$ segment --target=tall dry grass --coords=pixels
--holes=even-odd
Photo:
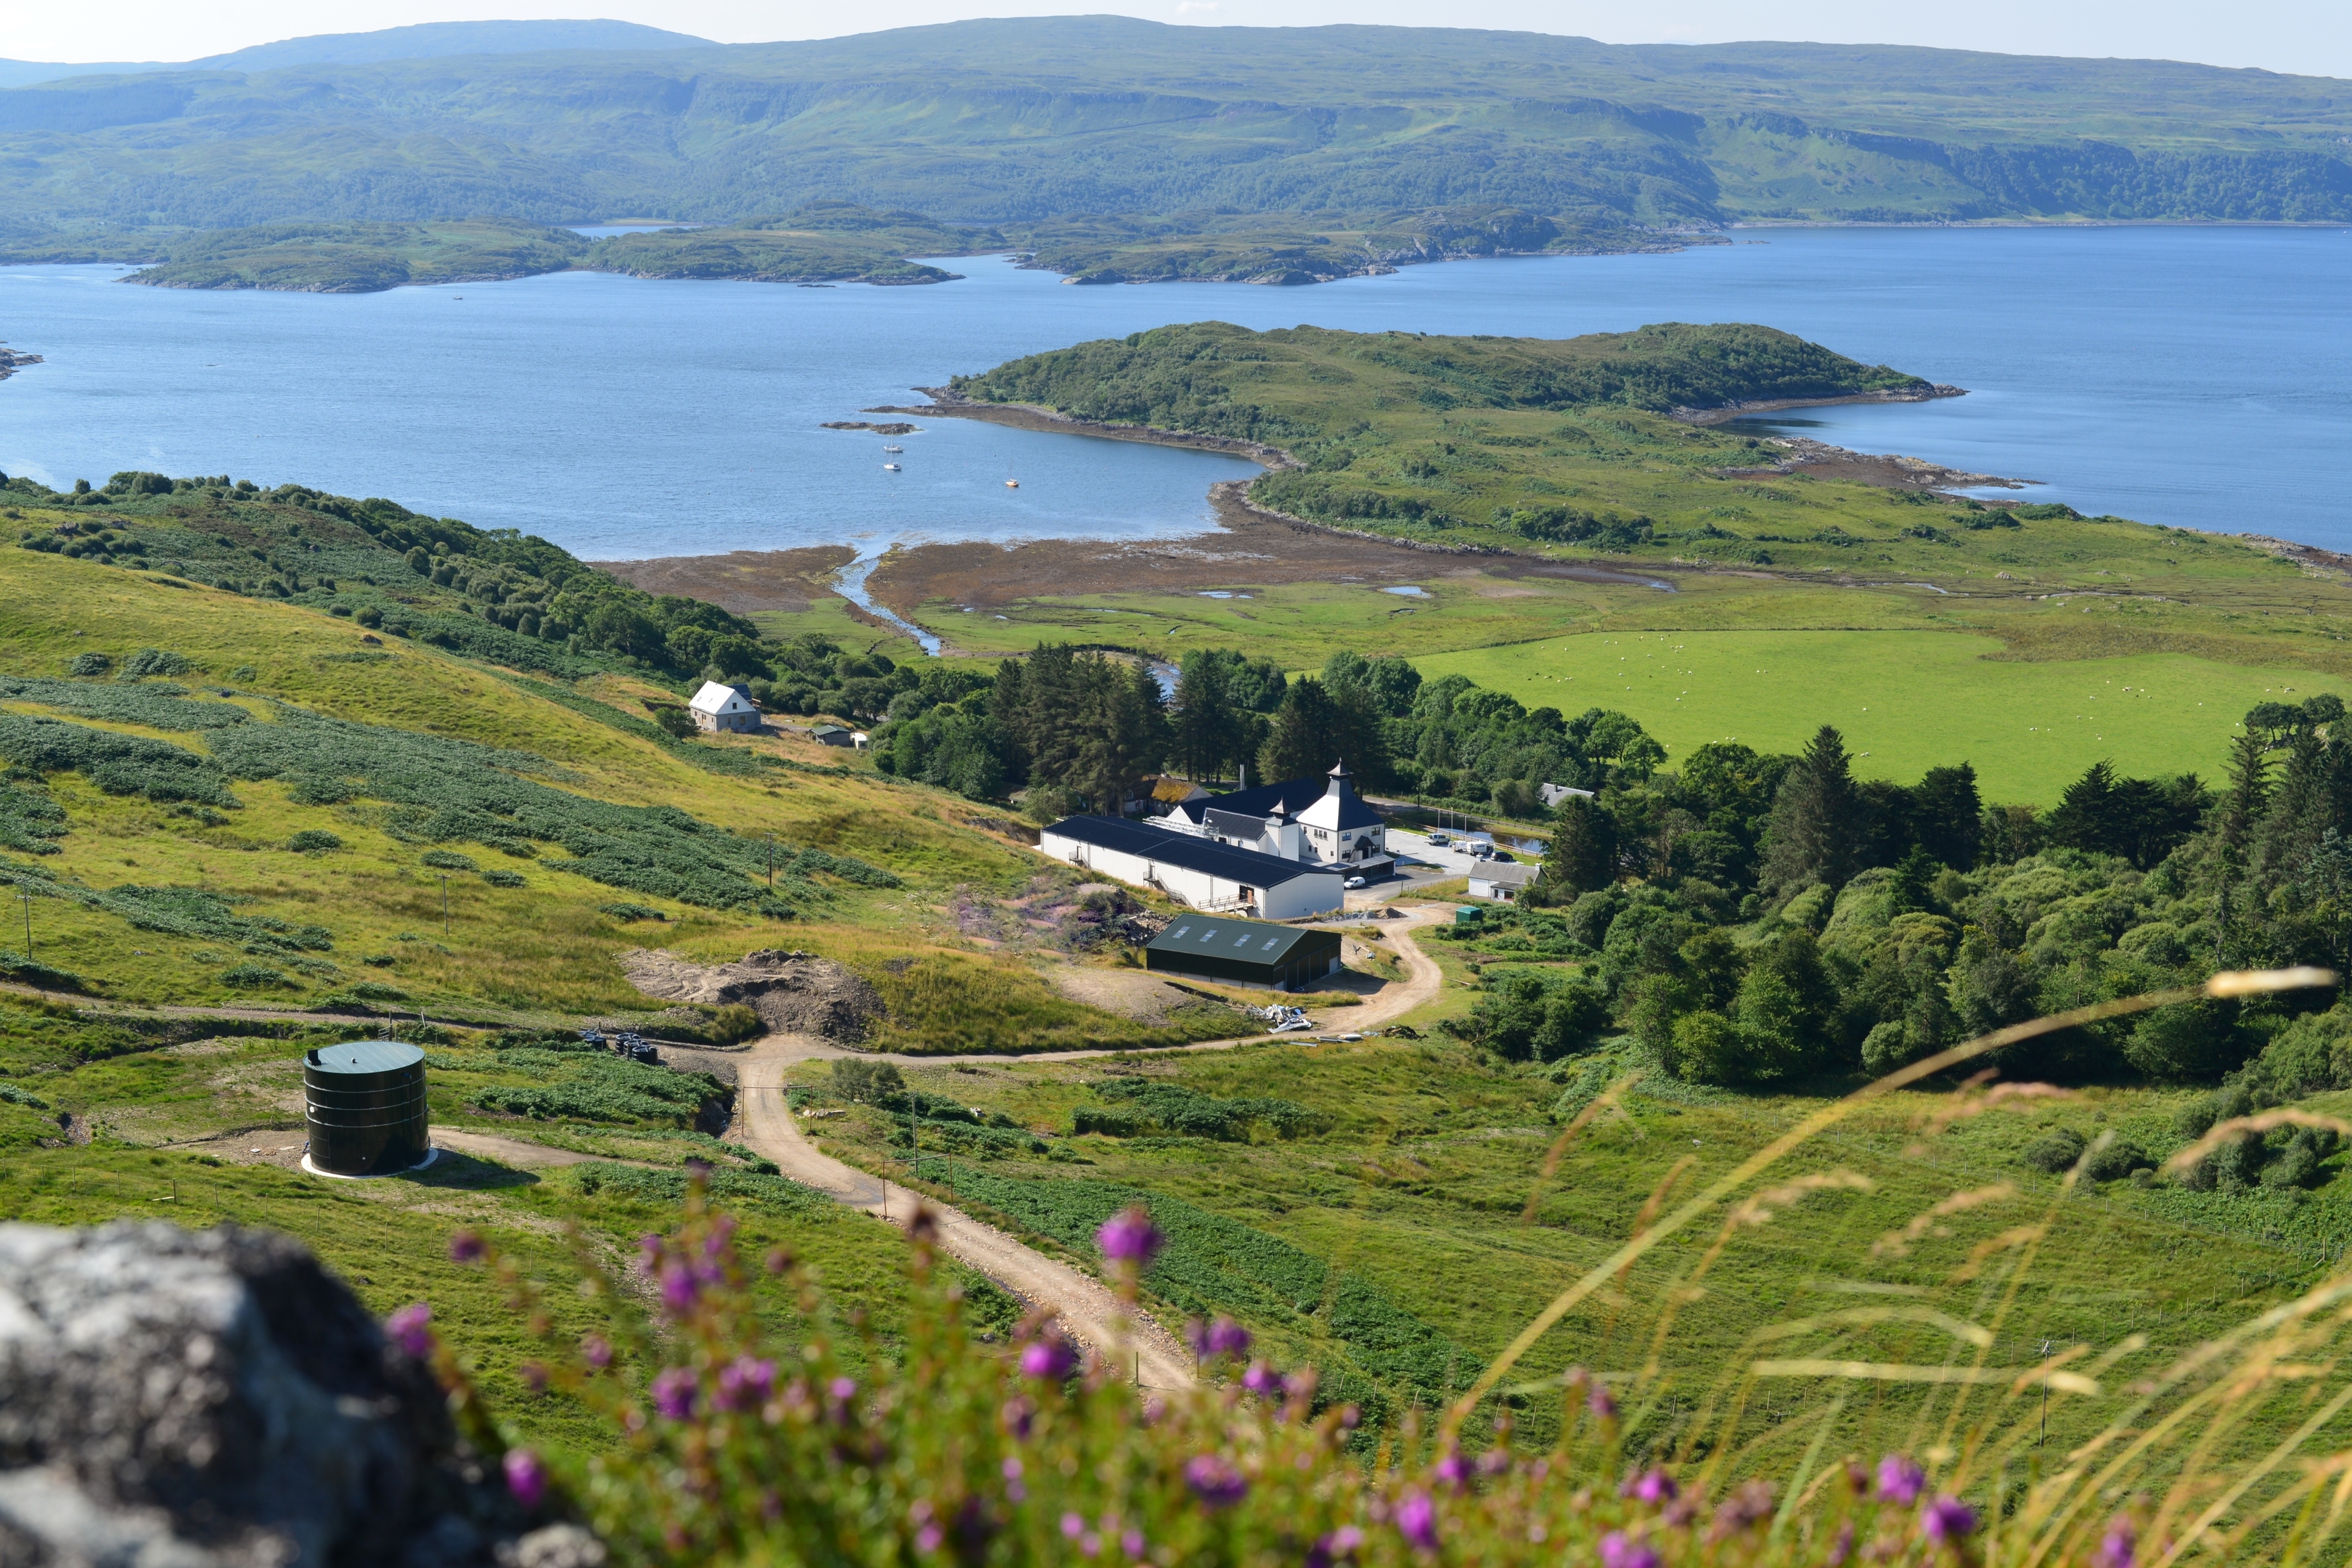
[[[1821,1563],[1943,1561],[2160,1568],[2183,1561],[2301,1564],[2335,1553],[2352,1497],[2352,1382],[2343,1363],[2352,1272],[2257,1309],[2230,1331],[2167,1352],[2135,1331],[2103,1342],[2024,1344],[2019,1317],[2084,1165],[2029,1215],[2009,1184],[1954,1189],[1874,1238],[1871,1257],[1899,1259],[1934,1243],[1960,1257],[1937,1288],[1853,1276],[1826,1281],[1832,1304],[1756,1329],[1703,1387],[1678,1387],[1661,1353],[1725,1257],[1798,1208],[1874,1185],[1852,1169],[1783,1169],[1874,1101],[2033,1036],[2189,999],[2334,984],[2323,972],[2217,975],[2207,986],[2108,1002],[2001,1030],[1904,1069],[1825,1107],[1686,1197],[1692,1161],[1676,1161],[1643,1205],[1630,1237],[1564,1290],[1448,1409],[1412,1415],[1366,1449],[1344,1410],[1318,1405],[1312,1371],[1250,1362],[1237,1325],[1208,1331],[1200,1386],[1139,1394],[1115,1343],[1085,1354],[1040,1313],[1009,1351],[975,1342],[931,1270],[929,1222],[914,1223],[914,1328],[894,1345],[866,1338],[863,1381],[844,1372],[819,1283],[780,1258],[803,1316],[791,1349],[770,1339],[724,1222],[694,1202],[675,1237],[647,1239],[646,1268],[667,1305],[632,1344],[551,1349],[547,1375],[612,1421],[613,1450],[589,1457],[508,1456],[538,1510],[581,1510],[630,1562],[897,1563]],[[1514,1382],[1513,1372],[1565,1316],[1599,1298],[1645,1348],[1632,1364]],[[2059,1091],[1975,1076],[1937,1101],[1913,1130],[1923,1141],[1962,1120],[2038,1104]],[[1150,1235],[1139,1212],[1105,1226],[1106,1273],[1131,1304]],[[1512,1396],[1569,1399],[1559,1440],[1540,1455],[1511,1445]],[[1829,1392],[1793,1419],[1758,1429],[1756,1405],[1793,1384]],[[1543,1172],[1614,1107],[1622,1084],[1566,1128]],[[443,1368],[463,1409],[482,1413],[446,1351],[409,1334]],[[2179,1165],[2263,1128],[2251,1117],[2182,1152]],[[1680,1268],[1634,1269],[1685,1232]],[[509,1273],[518,1311],[535,1313],[535,1287]],[[594,1289],[629,1295],[582,1250]],[[1685,1414],[1664,1429],[1650,1417],[1672,1403]],[[495,1420],[481,1420],[477,1441],[500,1446]]]

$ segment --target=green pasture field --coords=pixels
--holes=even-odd
[[[1232,1280],[1230,1304],[1285,1359],[1341,1364],[1341,1277],[1357,1279],[1461,1354],[1444,1378],[1461,1387],[1557,1294],[1632,1234],[1647,1195],[1662,1187],[1678,1202],[1850,1085],[1759,1096],[1657,1081],[1570,1138],[1550,1180],[1541,1171],[1571,1116],[1628,1068],[1608,1050],[1547,1068],[1499,1064],[1449,1041],[1353,1045],[1274,1044],[1202,1056],[910,1071],[908,1083],[1056,1136],[1054,1162],[989,1152],[926,1124],[919,1180],[984,1211],[1014,1188],[1045,1207],[1083,1200],[1084,1182],[1187,1205],[1243,1226],[1182,1263],[1193,1283],[1222,1269]],[[1959,1120],[1939,1134],[1920,1126],[1948,1095],[1897,1095],[1810,1144],[1758,1185],[1810,1174],[1837,1184],[1767,1205],[1769,1216],[1733,1228],[1726,1251],[1656,1348],[1670,1289],[1724,1234],[1721,1212],[1652,1252],[1623,1282],[1573,1310],[1521,1365],[1529,1383],[1578,1364],[1628,1381],[1654,1352],[1662,1377],[1632,1399],[1635,1447],[1670,1440],[1709,1403],[1738,1393],[1728,1370],[1763,1354],[1945,1363],[1977,1352],[1920,1324],[1839,1324],[1769,1340],[1772,1325],[1875,1305],[1937,1310],[1990,1330],[1988,1365],[2031,1366],[2044,1338],[2104,1352],[2137,1331],[2150,1342],[2117,1375],[2140,1373],[2318,1279],[2352,1235],[2352,1185],[2339,1179],[2315,1194],[2210,1194],[2116,1183],[2068,1194],[2017,1155],[2045,1124],[2128,1135],[2162,1158],[2181,1093],[2093,1089],[2070,1100]],[[1773,1378],[1748,1390],[1738,1468],[1787,1475],[1824,1422],[1832,1454],[1929,1446],[1953,1407],[1949,1392],[1811,1378]],[[1317,1128],[1293,1140],[1066,1136],[1076,1107],[1102,1101],[1092,1087],[1128,1073],[1224,1098],[1278,1096],[1312,1109]],[[1271,1306],[1252,1280],[1253,1236],[1297,1248],[1328,1270],[1307,1310]],[[902,1179],[908,1173],[903,1131],[867,1111],[823,1124],[830,1152]],[[2053,1401],[2049,1440],[2062,1446],[2095,1431],[2115,1407],[2105,1398]],[[2005,1307],[2015,1242],[1970,1256],[1996,1234],[2037,1224],[2051,1227]],[[1966,1218],[1925,1222],[1906,1249],[1882,1239],[1960,1192],[1986,1194]],[[1545,1442],[1558,1410],[1536,1392],[1519,1418],[1522,1436]],[[1444,1007],[1459,1007],[1462,956],[1433,947],[1452,977]],[[1050,1251],[1084,1249],[994,1210]],[[812,1064],[801,1077],[819,1095],[825,1078]],[[2280,1435],[2265,1426],[2242,1439],[2252,1446]]]
[[[2236,667],[2175,652],[2033,662],[2002,658],[2003,645],[1995,637],[1951,631],[1607,632],[1416,659],[1425,678],[1458,674],[1511,693],[1530,708],[1551,706],[1571,715],[1591,707],[1616,708],[1634,716],[1678,758],[1706,742],[1736,740],[1766,752],[1795,752],[1823,722],[1840,729],[1862,774],[1911,781],[1931,766],[1971,762],[1990,799],[2050,804],[2090,763],[2105,757],[2128,775],[2191,773],[2220,779],[2238,717],[2254,703],[2352,690],[2344,677],[2297,669]]]

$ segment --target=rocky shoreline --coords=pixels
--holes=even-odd
[[[17,370],[26,366],[43,363],[43,355],[20,353],[7,349],[4,343],[0,343],[0,380],[5,380]]]
[[[1886,488],[1928,490],[1992,488],[2021,489],[2042,481],[1968,472],[1903,455],[1862,453],[1807,437],[1767,437],[1762,444],[1781,449],[1786,454],[1769,465],[1717,469],[1725,478],[1759,478],[1808,473]]]
[[[987,403],[969,399],[950,387],[918,387],[913,389],[935,399],[932,405],[920,406],[883,405],[860,410],[867,414],[906,415],[970,418],[1019,428],[1055,433],[1069,433],[1238,455],[1275,471],[1297,468],[1296,459],[1280,448],[1245,439],[1170,431],[1148,426],[1116,425],[1076,418],[1040,405]]]
[[[1966,388],[1937,383],[1924,388],[1886,389],[1826,397],[1755,400],[1733,403],[1707,408],[1677,407],[1668,416],[1685,424],[1706,426],[1723,424],[1740,417],[1800,408],[1870,404],[1912,404],[1969,395]]]

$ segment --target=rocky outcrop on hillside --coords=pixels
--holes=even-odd
[[[668,1001],[715,1005],[740,1003],[751,1006],[772,1031],[814,1035],[845,1044],[863,1039],[870,1022],[885,1012],[881,997],[869,984],[840,963],[799,951],[759,950],[735,963],[699,966],[671,952],[639,949],[622,955],[620,964],[633,985],[646,994]]]
[[[589,1568],[604,1560],[602,1543],[569,1525],[537,1531],[484,1464],[457,1443],[441,1394],[425,1367],[392,1347],[363,1306],[296,1240],[233,1226],[196,1234],[161,1222],[121,1222],[89,1231],[0,1225],[0,1561],[17,1568],[283,1568],[289,1564],[404,1568]]]

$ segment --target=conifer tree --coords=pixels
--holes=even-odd
[[[1223,775],[1226,763],[1236,759],[1239,735],[1224,661],[1205,648],[1189,651],[1182,664],[1175,694],[1171,731],[1171,754],[1189,778],[1213,780]]]
[[[1263,782],[1270,783],[1324,773],[1342,759],[1339,712],[1322,683],[1310,676],[1289,684],[1258,756]]]
[[[1766,882],[1778,891],[1791,892],[1813,881],[1841,888],[1857,869],[1863,811],[1840,732],[1824,724],[1784,777],[1775,802],[1768,835]]]
[[[1617,861],[1616,825],[1607,811],[1591,797],[1573,795],[1564,798],[1555,812],[1557,824],[1540,868],[1535,902],[1567,904],[1582,893],[1611,885],[1615,879]]]

